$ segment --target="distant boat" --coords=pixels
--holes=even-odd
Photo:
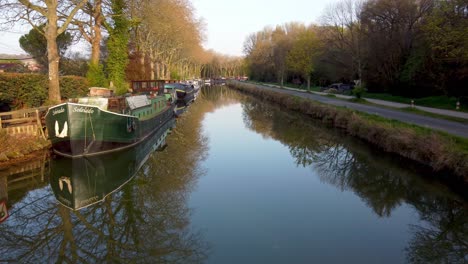
[[[54,153],[67,157],[77,157],[99,155],[135,146],[160,129],[169,121],[174,118],[174,105],[164,93],[164,81],[153,81],[152,85],[144,85],[133,89],[134,94],[126,96],[113,96],[112,91],[104,88],[91,88],[90,97],[72,99],[67,102],[49,108],[45,118],[48,134]]]
[[[78,210],[103,201],[107,196],[118,190],[131,180],[155,150],[165,145],[165,139],[176,121],[172,119],[164,124],[159,130],[142,143],[132,148],[125,149],[118,152],[101,155],[71,159],[62,157],[51,159],[50,168],[50,185],[57,200],[63,205],[73,210]]]
[[[188,104],[195,100],[195,90],[193,86],[188,84],[176,83],[169,83],[164,85],[164,89],[167,90],[172,90],[176,92],[177,96],[177,100],[186,104]]]

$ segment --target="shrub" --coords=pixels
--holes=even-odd
[[[47,75],[37,74],[5,73],[0,73],[0,101],[8,103],[14,109],[18,109],[30,107],[37,107],[42,105],[47,101],[48,95],[48,82]],[[86,79],[81,77],[71,76],[64,76],[60,78],[60,88],[62,97],[66,98],[77,97],[86,95],[88,91],[87,87],[88,87]]]
[[[356,98],[360,99],[365,92],[366,90],[362,85],[360,86],[355,86],[352,91],[352,94],[357,97]]]

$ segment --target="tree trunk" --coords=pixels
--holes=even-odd
[[[310,89],[311,77],[309,74],[307,77],[307,91],[311,90]]]
[[[154,57],[153,59],[151,55],[150,60],[150,80],[154,80],[155,78],[155,68]]]
[[[163,79],[159,76],[161,76],[160,71],[160,63],[158,62],[156,62],[155,65],[156,78],[159,79]]]
[[[93,13],[94,21],[95,21],[93,26],[94,36],[92,40],[91,47],[91,54],[90,63],[93,65],[98,65],[100,60],[100,45],[102,37],[101,29],[102,23],[102,0],[96,0],[94,9]]]
[[[138,54],[139,58],[140,70],[141,75],[143,80],[145,80],[147,76],[146,75],[145,60],[145,56],[143,52],[142,54],[141,50]]]
[[[57,23],[58,19],[57,14],[57,1],[51,1],[50,6],[48,6],[48,24],[47,22],[45,33],[47,41],[48,63],[49,73],[48,71],[49,79],[49,102],[55,104],[60,103],[61,99],[59,84],[59,61],[60,59],[58,51],[57,41]]]

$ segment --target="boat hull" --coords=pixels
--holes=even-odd
[[[97,106],[71,103],[65,103],[50,108],[46,116],[46,125],[49,138],[51,141],[54,152],[60,155],[68,157],[77,157],[97,155],[111,152],[134,146],[159,129],[168,121],[173,118],[173,106],[168,106],[160,113],[152,118],[144,120],[131,115],[125,115],[103,110]]]
[[[175,120],[173,119],[165,123],[163,127],[148,137],[148,139],[134,147],[117,152],[104,155],[99,155],[90,157],[72,158],[57,157],[51,160],[50,184],[57,200],[63,205],[73,210],[78,210],[103,201],[107,196],[118,190],[133,178],[142,166],[155,150],[164,146],[166,137],[175,124]]]
[[[176,90],[177,98],[179,102],[184,102],[182,103],[188,104],[195,100],[195,96],[193,88],[192,90],[186,90],[188,91],[182,90]]]

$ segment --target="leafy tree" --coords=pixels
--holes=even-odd
[[[43,24],[38,27],[39,28],[34,28],[29,31],[29,33],[24,35],[20,37],[19,42],[22,49],[35,58],[35,59],[44,69],[48,69],[47,41],[43,34],[45,25]],[[57,36],[57,44],[59,56],[62,57],[72,42],[73,38],[71,34],[67,32],[65,32]]]
[[[317,66],[316,58],[319,52],[320,44],[319,46],[319,41],[313,28],[309,28],[309,29],[299,34],[297,39],[294,43],[290,52],[287,57],[287,64],[291,70],[300,73],[307,81],[307,89],[310,89],[311,78],[313,72]]]
[[[422,26],[423,33],[430,50],[428,56],[431,60],[431,74],[437,76],[433,81],[437,85],[447,94],[459,96],[468,96],[468,92],[466,88],[468,84],[468,5],[466,1],[460,0],[441,0],[437,2],[425,21],[426,23]]]
[[[123,94],[127,92],[127,85],[125,76],[125,72],[128,62],[128,48],[130,23],[125,14],[126,4],[124,0],[112,0],[111,6],[112,10],[112,18],[111,25],[108,25],[109,37],[107,42],[107,46],[109,54],[107,60],[107,67],[110,83],[111,81],[111,88],[116,90],[116,94]]]

